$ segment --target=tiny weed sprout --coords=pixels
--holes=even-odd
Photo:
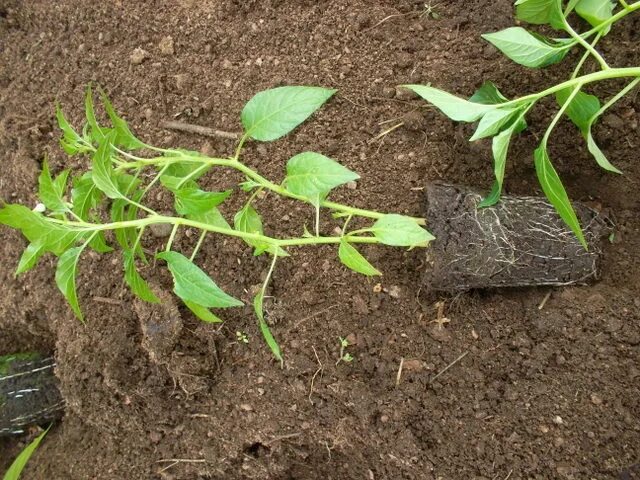
[[[563,38],[547,38],[519,26],[482,36],[517,64],[532,68],[542,68],[562,61],[571,49],[578,46],[585,50],[570,79],[539,92],[511,100],[507,99],[492,82],[487,81],[467,100],[430,86],[404,85],[438,108],[452,120],[462,122],[479,122],[471,141],[492,137],[495,180],[492,190],[479,206],[484,207],[496,204],[501,194],[509,145],[513,137],[527,128],[526,115],[539,100],[553,94],[559,106],[558,114],[553,118],[534,153],[534,163],[540,184],[548,199],[585,248],[586,242],[577,216],[560,179],[552,164],[547,148],[552,131],[562,116],[566,114],[579,130],[585,140],[589,151],[601,167],[611,172],[621,173],[606,157],[593,138],[592,128],[601,115],[640,83],[640,67],[614,68],[609,66],[599,51],[595,48],[599,40],[609,32],[615,22],[640,9],[640,2],[628,3],[622,0],[617,4],[609,0],[516,0],[515,5],[517,19],[530,24],[547,25],[563,34]],[[629,79],[626,86],[602,104],[597,97],[586,92],[587,87],[596,82],[621,78]],[[570,24],[573,12],[592,27],[579,34]],[[598,63],[598,71],[580,76],[580,71],[590,56]]]
[[[349,341],[345,338],[339,337],[340,350],[339,357],[336,363],[336,366],[341,362],[349,363],[353,361],[354,358],[350,353],[346,352],[346,348],[350,345]]]
[[[248,344],[249,342],[248,336],[245,332],[241,331],[236,331],[236,338],[238,343]]]
[[[58,105],[56,115],[62,133],[61,146],[69,156],[82,155],[90,158],[90,170],[72,175],[68,169],[53,175],[45,158],[39,180],[39,202],[44,206],[33,210],[19,204],[6,204],[0,211],[0,223],[19,229],[29,242],[19,262],[16,275],[30,270],[47,251],[58,257],[55,282],[80,320],[84,319],[75,286],[80,256],[88,248],[102,254],[112,252],[116,246],[121,250],[124,280],[134,295],[148,302],[160,302],[158,297],[139,271],[139,266],[149,262],[143,246],[147,229],[157,225],[169,226],[171,233],[163,250],[155,253],[155,259],[164,261],[173,278],[173,291],[191,312],[203,321],[214,323],[222,321],[210,310],[244,306],[243,302],[223,291],[206,272],[196,265],[195,258],[205,239],[216,234],[242,239],[258,255],[271,256],[268,275],[252,302],[260,330],[275,357],[282,362],[280,347],[272,335],[264,314],[263,302],[268,285],[278,261],[288,256],[292,247],[335,244],[340,261],[350,269],[367,276],[381,274],[357,249],[358,244],[380,244],[408,248],[427,245],[434,237],[422,227],[424,220],[396,214],[388,214],[351,207],[327,200],[334,188],[360,177],[334,160],[315,152],[302,152],[288,160],[284,181],[275,184],[240,161],[246,141],[274,141],[296,128],[333,96],[334,90],[318,87],[286,86],[257,93],[244,107],[240,117],[244,130],[231,158],[216,158],[178,148],[161,148],[146,144],[133,135],[124,119],[119,116],[104,93],[100,96],[111,126],[100,125],[94,110],[94,97],[89,86],[85,100],[86,122],[79,132],[69,124]],[[313,207],[315,230],[313,234],[302,228],[300,238],[277,238],[266,235],[254,200],[263,192],[271,192],[281,197],[307,203]],[[205,191],[199,183],[205,174],[217,168],[235,169],[246,177],[237,190]],[[150,190],[163,187],[173,195],[175,214],[160,214],[146,201]],[[189,253],[172,250],[177,231],[188,228],[201,231],[197,242]],[[334,218],[343,223],[340,236],[320,236],[320,208],[331,209]],[[218,207],[233,193],[249,196],[230,224]],[[357,222],[358,229],[349,230]]]

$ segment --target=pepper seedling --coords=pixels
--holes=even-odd
[[[547,38],[520,27],[512,27],[482,36],[514,62],[530,68],[542,68],[562,61],[571,49],[578,46],[585,50],[570,79],[539,92],[510,100],[505,97],[492,82],[487,81],[467,100],[430,86],[418,85],[404,85],[438,108],[452,120],[462,122],[479,122],[471,141],[492,137],[495,180],[492,190],[479,206],[486,207],[497,203],[501,194],[509,145],[513,137],[527,128],[526,115],[540,99],[554,94],[560,109],[550,123],[534,154],[534,164],[540,184],[546,196],[564,221],[571,229],[585,248],[587,247],[580,223],[559,176],[552,164],[547,147],[552,131],[565,113],[577,127],[585,140],[589,151],[601,167],[611,172],[621,173],[606,157],[593,138],[592,128],[602,114],[635,88],[640,82],[640,67],[616,68],[610,67],[595,46],[608,33],[615,22],[640,9],[640,2],[630,3],[620,0],[618,5],[610,0],[516,0],[516,19],[532,24],[546,25],[565,34],[564,38]],[[628,84],[603,104],[597,97],[584,91],[586,86],[603,80],[630,78]],[[592,27],[583,33],[578,33],[569,22],[573,11]],[[590,56],[596,60],[600,71],[579,76],[582,67]]]
[[[306,120],[334,94],[336,90],[304,86],[280,87],[257,93],[244,107],[240,116],[244,131],[231,158],[208,157],[198,152],[148,145],[133,135],[124,119],[119,116],[103,91],[101,99],[111,123],[109,127],[99,124],[94,109],[93,94],[89,85],[85,101],[86,122],[80,133],[71,126],[58,106],[55,114],[62,132],[61,146],[68,155],[90,156],[90,169],[73,176],[66,169],[54,177],[45,158],[39,180],[39,204],[34,210],[18,204],[9,204],[0,209],[0,223],[19,229],[29,242],[19,262],[16,273],[20,274],[32,268],[43,254],[49,252],[58,257],[55,281],[77,317],[83,319],[76,288],[78,265],[82,252],[89,248],[99,253],[109,253],[116,244],[122,252],[124,280],[135,296],[152,303],[161,301],[138,270],[138,262],[148,262],[142,246],[146,229],[159,224],[171,225],[171,233],[163,250],[155,253],[155,258],[165,262],[173,278],[174,292],[194,315],[206,322],[222,321],[210,310],[244,306],[243,302],[223,291],[208,274],[193,262],[207,235],[213,233],[239,238],[254,249],[254,255],[271,255],[271,261],[266,279],[252,301],[260,330],[275,357],[282,362],[281,351],[265,319],[263,304],[266,289],[279,259],[289,256],[289,247],[336,244],[340,261],[354,271],[369,276],[381,274],[357,249],[357,244],[381,244],[399,247],[425,247],[434,237],[422,227],[423,219],[356,208],[327,200],[333,188],[360,178],[356,174],[334,160],[315,152],[299,153],[287,161],[285,180],[280,184],[272,182],[240,161],[247,140],[266,142],[281,138]],[[299,238],[276,238],[265,234],[262,218],[252,203],[261,191],[270,191],[282,197],[310,204],[315,212],[315,233],[305,230]],[[236,169],[246,177],[239,190],[249,193],[249,198],[230,224],[218,207],[235,191],[205,191],[198,182],[214,168]],[[168,189],[173,194],[175,215],[159,214],[145,200],[153,187]],[[200,230],[199,238],[189,256],[172,249],[177,230],[186,228]],[[329,209],[343,224],[339,236],[320,236],[320,208]],[[369,226],[349,231],[349,225],[358,217],[370,222]],[[112,232],[116,242],[107,240],[106,232]],[[102,221],[108,213],[110,221]]]

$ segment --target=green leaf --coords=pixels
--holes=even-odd
[[[510,59],[519,64],[533,68],[539,68],[557,63],[565,57],[570,47],[561,42],[552,44],[548,41],[544,41],[541,37],[534,35],[521,27],[511,27],[498,32],[482,35],[483,38],[491,43]]]
[[[172,275],[174,280],[174,291],[176,295],[184,301],[189,301],[208,308],[226,308],[230,307],[243,306],[242,302],[234,298],[222,291],[208,275],[184,256],[176,252],[168,251],[156,254],[156,258],[165,260]]]
[[[315,152],[305,152],[296,155],[287,162],[287,175],[284,182],[287,190],[292,193],[306,198],[316,206],[324,199],[332,189],[340,185],[359,179],[358,175],[330,158]]]
[[[49,427],[39,435],[23,449],[10,466],[3,476],[3,480],[19,480],[19,479],[24,468],[35,451],[49,430]]]
[[[604,169],[614,173],[622,174],[624,172],[621,171],[612,164],[610,162],[602,151],[596,143],[593,137],[592,132],[592,126],[595,121],[595,118],[588,126],[584,133],[586,139],[589,152],[592,154],[598,164]]]
[[[507,125],[517,117],[522,112],[521,108],[499,108],[489,112],[482,117],[476,130],[470,141],[474,141],[483,138],[493,136],[500,132],[506,124]]]
[[[493,105],[503,103],[508,100],[491,81],[485,81],[481,86],[469,99],[470,102],[481,104],[489,105]]]
[[[245,192],[249,192],[255,188],[262,186],[258,183],[252,180],[249,179],[239,184],[240,188]]]
[[[588,149],[595,159],[598,164],[605,170],[615,173],[622,174],[621,171],[611,164],[594,140],[592,133],[592,126],[597,120],[597,114],[600,110],[601,105],[599,99],[595,96],[579,91],[565,110],[567,115],[580,130],[587,143]],[[568,98],[571,94],[572,89],[564,89],[556,93],[556,99],[561,107],[565,104]]]
[[[93,142],[101,143],[102,141],[110,131],[110,129],[102,127],[99,125],[96,119],[93,101],[93,95],[90,83],[85,94],[85,112],[88,124],[88,135]]]
[[[76,287],[76,283],[77,267],[80,256],[84,248],[82,247],[73,247],[66,251],[59,257],[55,274],[55,280],[56,284],[65,297],[78,318],[83,322],[83,316],[78,303]]]
[[[87,146],[82,144],[82,138],[70,125],[64,115],[59,105],[56,102],[56,117],[59,128],[63,131],[63,136],[60,140],[60,143],[64,151],[69,155],[73,155],[90,150]]]
[[[73,179],[73,186],[71,194],[72,200],[72,211],[84,221],[90,221],[90,211],[97,207],[103,198],[103,194],[96,186],[92,178],[92,172],[85,172],[81,177]]]
[[[138,208],[124,199],[117,199],[112,202],[111,211],[111,218],[113,222],[119,222],[133,220],[137,219]],[[123,250],[132,250],[138,231],[133,227],[115,229],[114,233],[117,241]],[[147,260],[140,244],[138,244],[135,252],[146,264]],[[141,197],[143,192],[138,191],[133,194],[132,200],[137,202]]]
[[[212,167],[201,163],[184,161],[172,163],[167,167],[160,179],[163,185],[171,189],[176,189],[178,184],[182,182],[187,177],[194,182],[207,172]],[[190,156],[203,157],[203,155],[198,152],[190,152],[179,150],[171,152],[174,154],[166,154],[170,158],[175,158],[176,152],[180,158],[188,154]]]
[[[223,192],[207,192],[195,187],[185,187],[174,192],[175,198],[175,208],[178,213],[183,215],[203,213],[209,211],[223,202],[232,192],[232,190],[227,190]]]
[[[515,124],[494,137],[492,141],[492,150],[494,161],[494,167],[495,181],[492,190],[489,195],[478,204],[478,208],[488,207],[496,204],[501,196],[508,150],[512,135],[517,127]]]
[[[84,238],[90,232],[74,227],[50,222],[47,218],[21,205],[13,204],[9,204],[0,209],[0,223],[19,230],[32,243],[39,243],[45,251],[60,255],[75,242]]]
[[[160,301],[156,295],[155,295],[146,281],[138,272],[135,265],[135,258],[133,252],[129,250],[123,250],[123,256],[125,275],[125,281],[134,295],[147,302],[152,303],[159,303]]]
[[[113,142],[116,145],[132,150],[144,148],[146,145],[134,136],[130,130],[126,121],[117,115],[105,92],[100,88],[101,99],[116,133]]]
[[[494,108],[493,106],[472,102],[435,88],[421,85],[404,85],[402,86],[413,91],[421,97],[431,103],[443,112],[446,116],[455,121],[468,122],[472,122],[476,121],[486,113]]]
[[[69,170],[64,170],[54,181],[51,176],[46,157],[43,161],[42,171],[39,177],[39,197],[45,207],[54,213],[62,213],[70,210],[63,198],[66,190]]]
[[[123,198],[124,196],[119,190],[115,172],[113,168],[111,156],[113,151],[113,147],[112,143],[114,139],[115,133],[111,131],[100,145],[92,159],[92,179],[96,186],[108,197],[114,199]]]
[[[612,17],[615,4],[609,0],[581,0],[575,5],[575,10],[577,14],[588,22],[591,26],[596,27],[600,25]],[[611,27],[609,26],[601,33],[605,34],[608,33]]]
[[[263,235],[263,227],[261,218],[257,211],[249,204],[246,204],[234,217],[234,226],[236,230],[243,232]],[[267,242],[251,239],[242,239],[249,245],[255,247],[254,255],[259,255],[265,252],[268,252],[272,254],[276,253],[279,256],[289,256],[281,247],[275,247]]]
[[[371,265],[365,257],[361,255],[355,247],[343,238],[340,243],[339,250],[339,257],[342,263],[353,271],[369,276],[382,275],[381,272]]]
[[[97,231],[93,233],[93,237],[89,243],[88,246],[94,250],[99,253],[108,253],[113,251],[113,248],[106,243],[106,239],[103,231]]]
[[[285,135],[302,123],[334,94],[336,90],[318,87],[296,86],[285,86],[264,91],[257,94],[246,104],[241,113],[241,118],[246,134],[251,138],[261,141],[272,141]]]
[[[283,359],[279,345],[273,336],[269,327],[264,318],[263,307],[264,289],[260,289],[253,302],[254,309],[259,321],[259,327],[266,342],[276,359],[282,363]]]
[[[29,270],[34,267],[39,259],[45,252],[43,246],[38,242],[34,243],[30,243],[23,252],[18,265],[17,269],[15,273],[16,276]]]
[[[392,246],[406,246],[410,247],[419,246],[423,246],[435,239],[428,231],[422,228],[411,218],[406,216],[395,214],[387,214],[376,221],[370,230],[381,243]]]
[[[195,303],[188,301],[183,300],[183,302],[187,307],[196,317],[205,322],[210,323],[222,323],[222,320],[214,314],[207,308]]]
[[[198,222],[214,226],[219,228],[232,229],[232,228],[222,214],[216,207],[204,212],[192,214],[188,214],[187,218]]]
[[[551,162],[547,152],[546,146],[543,142],[534,152],[534,161],[537,174],[539,181],[546,196],[557,211],[560,216],[575,234],[586,250],[588,248],[577,216],[559,177]]]
[[[566,108],[565,112],[575,125],[584,133],[589,126],[591,119],[599,110],[601,106],[599,99],[595,96],[579,91],[574,97],[570,104]],[[573,92],[573,88],[567,88],[556,92],[556,99],[561,108],[564,105]]]
[[[532,24],[549,24],[556,29],[564,29],[563,14],[561,7],[561,0],[519,0],[515,2],[516,10],[516,15],[518,19]]]

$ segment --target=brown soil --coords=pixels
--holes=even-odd
[[[223,328],[202,324],[180,309],[182,324],[167,326],[167,336],[151,351],[148,322],[157,322],[158,312],[139,312],[123,287],[118,255],[83,258],[79,297],[89,319],[85,327],[75,320],[53,284],[53,258],[47,258],[31,273],[16,279],[12,274],[25,241],[18,234],[3,227],[0,245],[0,354],[29,348],[55,353],[64,397],[68,403],[67,416],[48,436],[28,466],[25,479],[572,479],[637,478],[640,459],[640,224],[639,101],[634,97],[621,102],[597,129],[597,137],[613,162],[626,173],[622,178],[597,169],[572,126],[564,122],[554,136],[552,156],[573,198],[613,212],[618,224],[614,243],[606,245],[601,282],[589,287],[488,291],[441,297],[420,287],[424,253],[377,247],[365,249],[372,262],[383,271],[382,288],[340,266],[333,248],[300,249],[280,264],[274,278],[269,317],[287,359],[283,370],[274,362],[259,336],[251,309],[228,311]],[[46,152],[56,170],[69,163],[58,147],[52,106],[57,99],[76,124],[81,120],[83,88],[92,80],[104,86],[138,135],[151,143],[228,153],[233,144],[160,130],[159,123],[172,118],[232,131],[238,129],[240,108],[256,91],[282,84],[311,84],[339,88],[339,94],[310,121],[280,142],[248,146],[246,161],[271,178],[282,179],[286,158],[310,148],[336,158],[363,176],[356,190],[341,189],[334,198],[359,206],[420,215],[425,182],[437,180],[489,188],[493,178],[488,142],[467,143],[472,127],[454,124],[419,101],[395,94],[395,84],[428,82],[468,96],[487,78],[496,82],[507,96],[535,90],[569,74],[577,52],[564,65],[533,72],[508,62],[479,38],[481,33],[513,25],[511,0],[435,1],[439,19],[419,16],[423,1],[359,0],[255,0],[108,2],[69,0],[0,0],[0,195],[7,201],[34,204],[39,165]],[[197,259],[226,290],[246,300],[266,269],[268,258],[255,258],[241,242],[210,242]],[[506,191],[517,195],[539,192],[531,157],[542,126],[553,112],[551,104],[539,107],[531,117],[532,127],[512,149]],[[602,45],[613,65],[640,65],[640,15],[620,26]],[[310,210],[268,197],[259,204],[271,232],[298,233]],[[354,362],[337,364],[339,335],[354,341]],[[23,446],[16,440],[0,441],[0,471]],[[144,274],[169,291],[170,280],[162,268],[151,267]],[[240,178],[228,173],[210,180],[211,186],[230,185]],[[404,116],[407,124],[378,140],[372,139]],[[449,323],[433,323],[439,299]],[[137,47],[149,55],[136,65],[129,58]],[[249,344],[236,342],[236,331],[248,332]],[[433,382],[435,375],[465,353],[464,357]],[[185,235],[176,244],[187,249],[194,241]],[[87,160],[74,158],[70,166],[80,169]],[[601,86],[600,93],[611,94],[617,85]],[[150,237],[149,249],[161,245]]]

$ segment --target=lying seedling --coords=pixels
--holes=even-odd
[[[39,198],[42,204],[33,209],[17,204],[6,205],[0,211],[0,223],[19,229],[30,242],[19,261],[17,275],[31,269],[43,254],[50,252],[58,257],[55,281],[78,318],[83,319],[76,291],[77,268],[82,252],[88,247],[99,253],[112,252],[105,233],[112,230],[122,253],[125,281],[133,294],[148,302],[160,301],[138,270],[137,261],[148,262],[142,246],[146,229],[157,224],[171,225],[172,230],[164,250],[155,254],[155,258],[165,261],[174,281],[174,292],[195,315],[205,322],[221,322],[209,309],[243,306],[242,302],[223,291],[194,261],[209,232],[240,238],[254,249],[254,255],[271,254],[270,267],[264,283],[252,302],[260,329],[275,357],[282,361],[281,351],[265,320],[263,299],[278,259],[289,256],[286,249],[295,246],[337,244],[340,261],[354,271],[369,276],[381,274],[356,248],[356,244],[382,244],[400,247],[426,246],[434,237],[422,227],[424,220],[396,214],[387,214],[352,207],[326,200],[335,187],[359,179],[358,175],[331,159],[316,152],[299,153],[287,161],[286,176],[281,185],[270,181],[239,161],[247,140],[273,141],[290,132],[311,115],[334,94],[334,90],[316,87],[290,86],[259,92],[243,108],[241,118],[244,131],[231,158],[213,158],[191,151],[147,145],[133,135],[125,121],[118,116],[104,93],[101,98],[112,127],[101,126],[97,121],[90,87],[85,100],[86,122],[80,134],[74,130],[58,106],[56,115],[63,134],[61,146],[68,155],[84,154],[91,157],[91,170],[72,178],[72,188],[69,196],[69,169],[53,178],[45,159],[39,181]],[[261,217],[252,203],[262,191],[270,191],[280,196],[310,204],[315,210],[315,234],[306,231],[297,238],[277,238],[265,235]],[[214,167],[236,169],[247,178],[239,187],[250,194],[246,204],[234,215],[232,227],[218,208],[234,191],[213,192],[202,190],[198,181]],[[160,186],[170,191],[175,199],[175,215],[161,215],[144,202],[151,188]],[[189,257],[171,249],[180,228],[193,228],[202,232]],[[320,236],[320,208],[332,209],[334,218],[344,220],[340,236]],[[357,217],[374,222],[367,227],[348,230]],[[103,220],[107,211],[111,221]]]
[[[622,173],[610,163],[593,138],[592,129],[599,117],[640,83],[640,67],[622,68],[611,68],[595,47],[599,40],[608,33],[615,22],[640,9],[640,2],[630,3],[621,0],[616,11],[616,4],[608,0],[516,0],[517,19],[533,24],[549,25],[553,28],[564,32],[569,37],[549,39],[520,27],[514,27],[482,36],[516,63],[532,68],[540,68],[560,62],[572,48],[579,45],[586,50],[570,79],[539,92],[509,101],[492,82],[486,81],[474,95],[467,100],[429,86],[413,85],[405,86],[438,108],[453,121],[479,122],[471,141],[493,136],[494,169],[496,179],[490,194],[481,202],[480,206],[491,206],[498,202],[501,194],[509,145],[513,136],[523,131],[527,127],[525,116],[541,98],[554,94],[560,109],[549,125],[534,155],[536,172],[545,195],[585,248],[587,244],[579,221],[562,183],[550,160],[547,147],[552,131],[565,113],[578,128],[586,141],[588,149],[600,166],[611,172]],[[584,91],[585,86],[598,82],[618,78],[630,78],[630,82],[603,105],[597,97]],[[568,21],[572,11],[585,20],[593,27],[583,33],[577,33]],[[577,76],[590,55],[596,60],[601,69],[593,73]]]

